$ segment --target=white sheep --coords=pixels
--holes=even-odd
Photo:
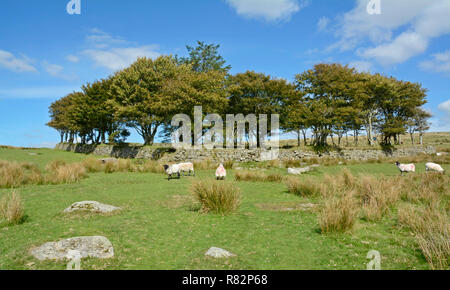
[[[441,173],[444,173],[445,172],[443,168],[438,164],[432,163],[431,162],[426,164],[426,169],[427,173],[429,171],[433,171]]]
[[[402,175],[405,173],[415,172],[416,167],[415,166],[414,164],[401,164],[398,162],[396,162],[396,165],[399,169]]]
[[[191,173],[195,176],[194,164],[189,162],[190,163],[182,163],[178,164],[179,167],[181,172],[183,175],[184,177],[184,173],[187,172],[189,175],[190,177]]]
[[[223,164],[220,164],[216,171],[215,176],[216,174],[216,179],[219,180],[223,180],[225,179],[227,174],[226,171],[226,170]]]
[[[177,175],[177,178],[180,179],[181,177],[181,172],[180,167],[178,164],[175,164],[171,165],[165,165],[163,166],[165,171],[168,176],[168,180],[172,179],[173,174],[174,175]]]

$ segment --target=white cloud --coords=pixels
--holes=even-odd
[[[250,18],[261,18],[267,21],[272,21],[289,20],[291,16],[299,11],[306,6],[308,2],[303,0],[299,2],[298,0],[226,0],[236,11],[238,15]]]
[[[437,72],[450,73],[450,50],[448,50],[442,53],[434,54],[432,60],[425,61],[420,64],[421,68],[427,70]]]
[[[413,32],[407,32],[402,34],[391,42],[384,44],[378,46],[373,48],[369,48],[360,53],[360,55],[367,59],[375,59],[381,64],[385,66],[402,63],[414,56],[423,53],[427,50],[428,44],[428,39],[417,33]]]
[[[60,78],[69,81],[74,80],[78,78],[74,75],[68,75],[63,72],[64,70],[64,68],[62,66],[54,64],[52,64],[46,61],[44,61],[43,60],[42,65],[47,73],[52,76],[56,78]]]
[[[127,41],[117,37],[112,36],[112,35],[101,30],[97,28],[95,28],[88,31],[90,32],[86,37],[86,41],[91,44],[95,46],[97,48],[104,48],[113,45],[121,45],[129,43]]]
[[[42,64],[47,73],[48,73],[53,76],[57,77],[58,76],[62,73],[63,69],[63,67],[59,65],[51,64],[46,61],[45,60]]]
[[[74,63],[78,63],[80,60],[78,56],[73,55],[69,55],[65,58],[70,62]]]
[[[339,40],[329,49],[351,50],[359,47],[359,56],[373,58],[385,66],[399,64],[425,52],[433,39],[450,33],[450,22],[447,17],[450,13],[450,0],[407,0],[381,1],[382,15],[369,15],[366,8],[370,0],[358,0],[355,8],[338,19],[338,24],[336,28],[336,35]],[[358,46],[367,41],[376,46],[363,48]]]
[[[438,109],[446,114],[449,119],[450,119],[450,99],[445,102],[441,103],[438,107]]]
[[[11,53],[7,51],[1,50],[0,51],[0,68],[3,68],[17,72],[37,72],[37,69],[32,65],[32,61],[27,57],[26,56],[22,56],[19,58],[15,56]]]
[[[317,26],[318,26],[318,30],[321,31],[325,30],[328,26],[330,22],[330,19],[326,17],[323,17],[319,19]]]
[[[438,109],[443,115],[436,117],[433,118],[429,121],[432,123],[431,130],[437,132],[450,132],[450,99],[438,105]]]
[[[159,47],[156,45],[148,45],[146,46],[137,47],[119,48],[113,48],[106,50],[101,50],[93,49],[85,50],[83,53],[93,60],[96,66],[106,68],[110,70],[115,71],[122,69],[130,65],[140,57],[144,57],[155,58],[161,55],[156,51]]]
[[[435,132],[450,132],[450,122],[448,119],[446,120],[441,119],[437,118],[432,118],[429,120],[431,124],[430,128],[431,127],[430,131]]]
[[[86,56],[91,59],[96,67],[102,67],[112,71],[116,71],[125,68],[137,60],[137,58],[142,57],[156,58],[161,55],[158,51],[159,47],[158,45],[146,45],[138,46],[125,40],[113,36],[98,29],[92,29],[86,38],[87,42],[91,47],[81,52],[81,54]]]
[[[370,72],[372,68],[372,63],[364,61],[354,61],[349,64],[349,67],[352,67],[356,69],[357,71],[362,72]]]

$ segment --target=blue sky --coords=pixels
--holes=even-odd
[[[48,120],[48,107],[51,102],[79,88],[83,83],[95,81],[131,63],[139,56],[155,57],[162,54],[186,54],[185,45],[192,45],[198,40],[221,45],[221,54],[233,68],[232,73],[253,70],[292,80],[295,74],[303,72],[319,62],[338,62],[351,65],[358,69],[384,73],[401,79],[422,83],[429,91],[427,108],[433,113],[433,131],[450,131],[450,0],[380,0],[381,14],[370,15],[367,10],[368,0],[316,0],[312,1],[294,0],[139,0],[127,1],[81,0],[81,15],[69,15],[66,10],[67,0],[3,0],[1,4],[0,31],[0,144],[19,146],[48,147],[59,141],[58,133],[44,125]],[[139,137],[134,134],[130,141],[139,142]]]

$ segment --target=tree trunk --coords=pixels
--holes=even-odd
[[[302,131],[304,140],[304,145],[306,148],[307,144],[307,141],[306,130],[303,129]]]
[[[102,142],[101,140],[102,144],[106,144],[106,133],[104,130],[102,133]]]
[[[373,140],[372,133],[373,129],[372,118],[372,113],[370,113],[368,119],[369,126],[368,129],[368,137],[369,145],[372,146],[373,146]]]

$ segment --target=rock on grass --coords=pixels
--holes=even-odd
[[[96,201],[83,201],[81,202],[77,202],[71,205],[71,206],[64,210],[64,213],[70,213],[84,211],[95,213],[110,213],[121,209],[121,208],[110,205],[100,203]]]
[[[205,254],[206,256],[214,258],[227,258],[236,256],[236,255],[223,249],[214,247],[211,247]]]
[[[81,258],[91,258],[108,259],[114,257],[114,250],[111,242],[107,238],[100,236],[93,236],[89,237],[76,237],[63,240],[56,242],[52,242],[46,243],[41,246],[31,250],[31,254],[37,259],[41,261],[48,260],[55,260],[59,261],[67,259],[70,252],[75,251],[79,252]]]

